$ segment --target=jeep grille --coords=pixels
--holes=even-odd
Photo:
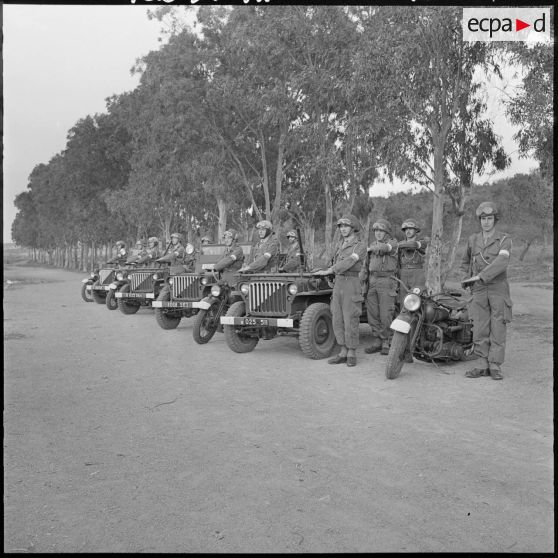
[[[179,275],[173,276],[172,295],[173,298],[182,299],[199,300],[203,294],[200,291],[200,277],[193,275]]]
[[[263,314],[284,315],[287,313],[287,286],[284,282],[272,281],[258,281],[249,283],[248,304],[248,314],[255,314],[259,313]]]
[[[111,269],[101,269],[99,272],[99,284],[103,285],[104,284],[108,284],[112,282],[115,276],[115,270]]]
[[[154,287],[153,272],[137,272],[132,274],[131,279],[131,290],[141,292],[152,292]]]

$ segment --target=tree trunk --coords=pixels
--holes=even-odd
[[[284,149],[286,137],[286,130],[282,125],[282,127],[278,143],[277,156],[275,183],[275,197],[273,210],[271,215],[273,224],[275,225],[278,218],[279,212],[281,208],[282,186],[284,158]]]
[[[429,294],[441,292],[442,259],[443,237],[443,201],[442,197],[443,189],[443,143],[439,140],[434,143],[434,190],[431,241],[427,264],[426,277],[426,286]]]
[[[441,279],[441,286],[442,288],[445,284],[448,276],[454,266],[457,249],[461,237],[463,217],[463,213],[461,213],[457,216],[457,220],[454,224],[451,241],[444,272]]]
[[[325,247],[326,257],[328,261],[330,260],[333,255],[332,252],[332,228],[333,210],[330,185],[328,180],[324,180],[325,211]]]
[[[227,204],[225,200],[219,196],[217,196],[218,214],[219,214],[218,221],[218,236],[217,243],[222,238],[225,231],[227,227]]]

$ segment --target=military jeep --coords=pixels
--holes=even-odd
[[[322,359],[331,355],[336,343],[333,330],[330,306],[332,288],[326,277],[314,275],[304,271],[301,273],[261,273],[239,274],[238,290],[243,300],[232,303],[226,315],[221,317],[226,342],[231,350],[238,353],[251,352],[261,339],[267,340],[279,335],[283,335],[297,337],[303,354],[312,359]]]
[[[123,278],[118,287],[114,295],[117,301],[118,308],[123,314],[128,315],[134,314],[142,307],[151,307],[153,302],[158,296],[163,286],[164,281],[169,275],[168,265],[160,264],[159,265],[133,269],[123,272]]]
[[[91,286],[91,296],[94,301],[99,304],[105,304],[107,295],[110,289],[110,285],[115,278],[115,274],[119,269],[117,265],[112,266],[104,265],[106,266],[94,271],[97,277]]]
[[[222,244],[201,245],[200,251],[196,255],[193,271],[187,271],[177,274],[171,274],[166,278],[157,298],[151,305],[155,310],[155,318],[160,327],[164,329],[175,329],[179,324],[182,318],[189,318],[197,314],[200,309],[205,309],[207,304],[200,304],[202,300],[210,294],[211,286],[217,282],[217,277],[213,272],[214,264],[222,258],[225,252],[226,245]],[[242,244],[243,252],[249,253],[251,245]],[[190,243],[186,248],[186,253],[193,254],[193,247]]]

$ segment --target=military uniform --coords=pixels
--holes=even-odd
[[[426,283],[425,268],[426,251],[429,241],[426,239],[420,239],[416,238],[410,239],[406,238],[398,244],[399,264],[399,278],[404,283],[408,290],[417,287],[424,288]],[[417,234],[421,231],[415,221],[411,220],[407,220],[401,225],[401,230],[405,232],[406,228],[411,228],[415,229]],[[403,301],[408,292],[403,288],[399,288],[399,300],[400,308],[403,308]]]
[[[292,244],[290,244],[288,248],[284,265],[282,267],[282,271],[289,272],[297,271],[299,267],[300,263],[300,247],[297,241]]]
[[[511,252],[512,242],[509,236],[493,228],[491,236],[485,241],[482,232],[473,234],[469,237],[466,249],[461,264],[461,270],[465,277],[479,276],[480,280],[475,282],[472,287],[472,301],[469,306],[469,313],[473,323],[473,338],[475,354],[487,360],[491,370],[493,364],[498,368],[504,362],[506,341],[506,324],[512,320],[512,304],[507,276],[507,269]]]
[[[234,242],[231,246],[227,246],[223,256],[214,266],[214,271],[238,271],[242,266],[244,259],[244,253],[241,247]]]
[[[252,247],[250,255],[250,263],[245,267],[245,271],[251,271],[270,272],[277,264],[277,258],[279,251],[279,242],[274,233],[270,233],[270,234],[253,246]]]
[[[144,263],[148,265],[156,260],[160,257],[160,253],[159,248],[156,246],[150,249],[144,249],[138,257],[137,263]]]
[[[117,264],[120,266],[124,265],[127,261],[128,257],[128,253],[123,243],[119,245],[117,243],[117,252],[116,257],[111,260],[110,260],[106,263],[113,264]]]
[[[338,246],[334,255],[331,268],[335,276],[335,280],[331,302],[331,308],[334,333],[338,344],[349,349],[356,349],[359,341],[359,330],[360,316],[362,312],[362,303],[364,298],[361,292],[359,275],[363,264],[366,258],[366,246],[357,236],[353,235],[341,241]]]
[[[185,253],[185,248],[180,241],[175,245],[171,245],[169,249],[170,263],[171,263],[169,271],[171,275],[174,275],[182,273],[185,271],[185,264],[188,265],[190,261],[189,255]]]
[[[372,345],[366,352],[373,352],[377,350],[389,348],[389,341],[391,337],[390,326],[393,320],[395,311],[395,303],[397,295],[397,282],[395,278],[398,266],[398,244],[394,238],[386,237],[381,242],[377,241],[373,242],[368,249],[368,264],[364,269],[360,279],[367,284],[367,295],[366,299],[367,319],[372,331],[373,340]]]

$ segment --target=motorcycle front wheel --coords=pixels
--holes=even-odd
[[[396,331],[393,336],[387,360],[386,369],[386,379],[396,379],[400,373],[404,363],[404,353],[409,340],[409,335]]]
[[[193,337],[197,344],[204,344],[209,342],[217,330],[220,324],[219,323],[220,315],[219,310],[220,304],[217,302],[212,305],[209,309],[199,311],[194,320],[193,329]]]

